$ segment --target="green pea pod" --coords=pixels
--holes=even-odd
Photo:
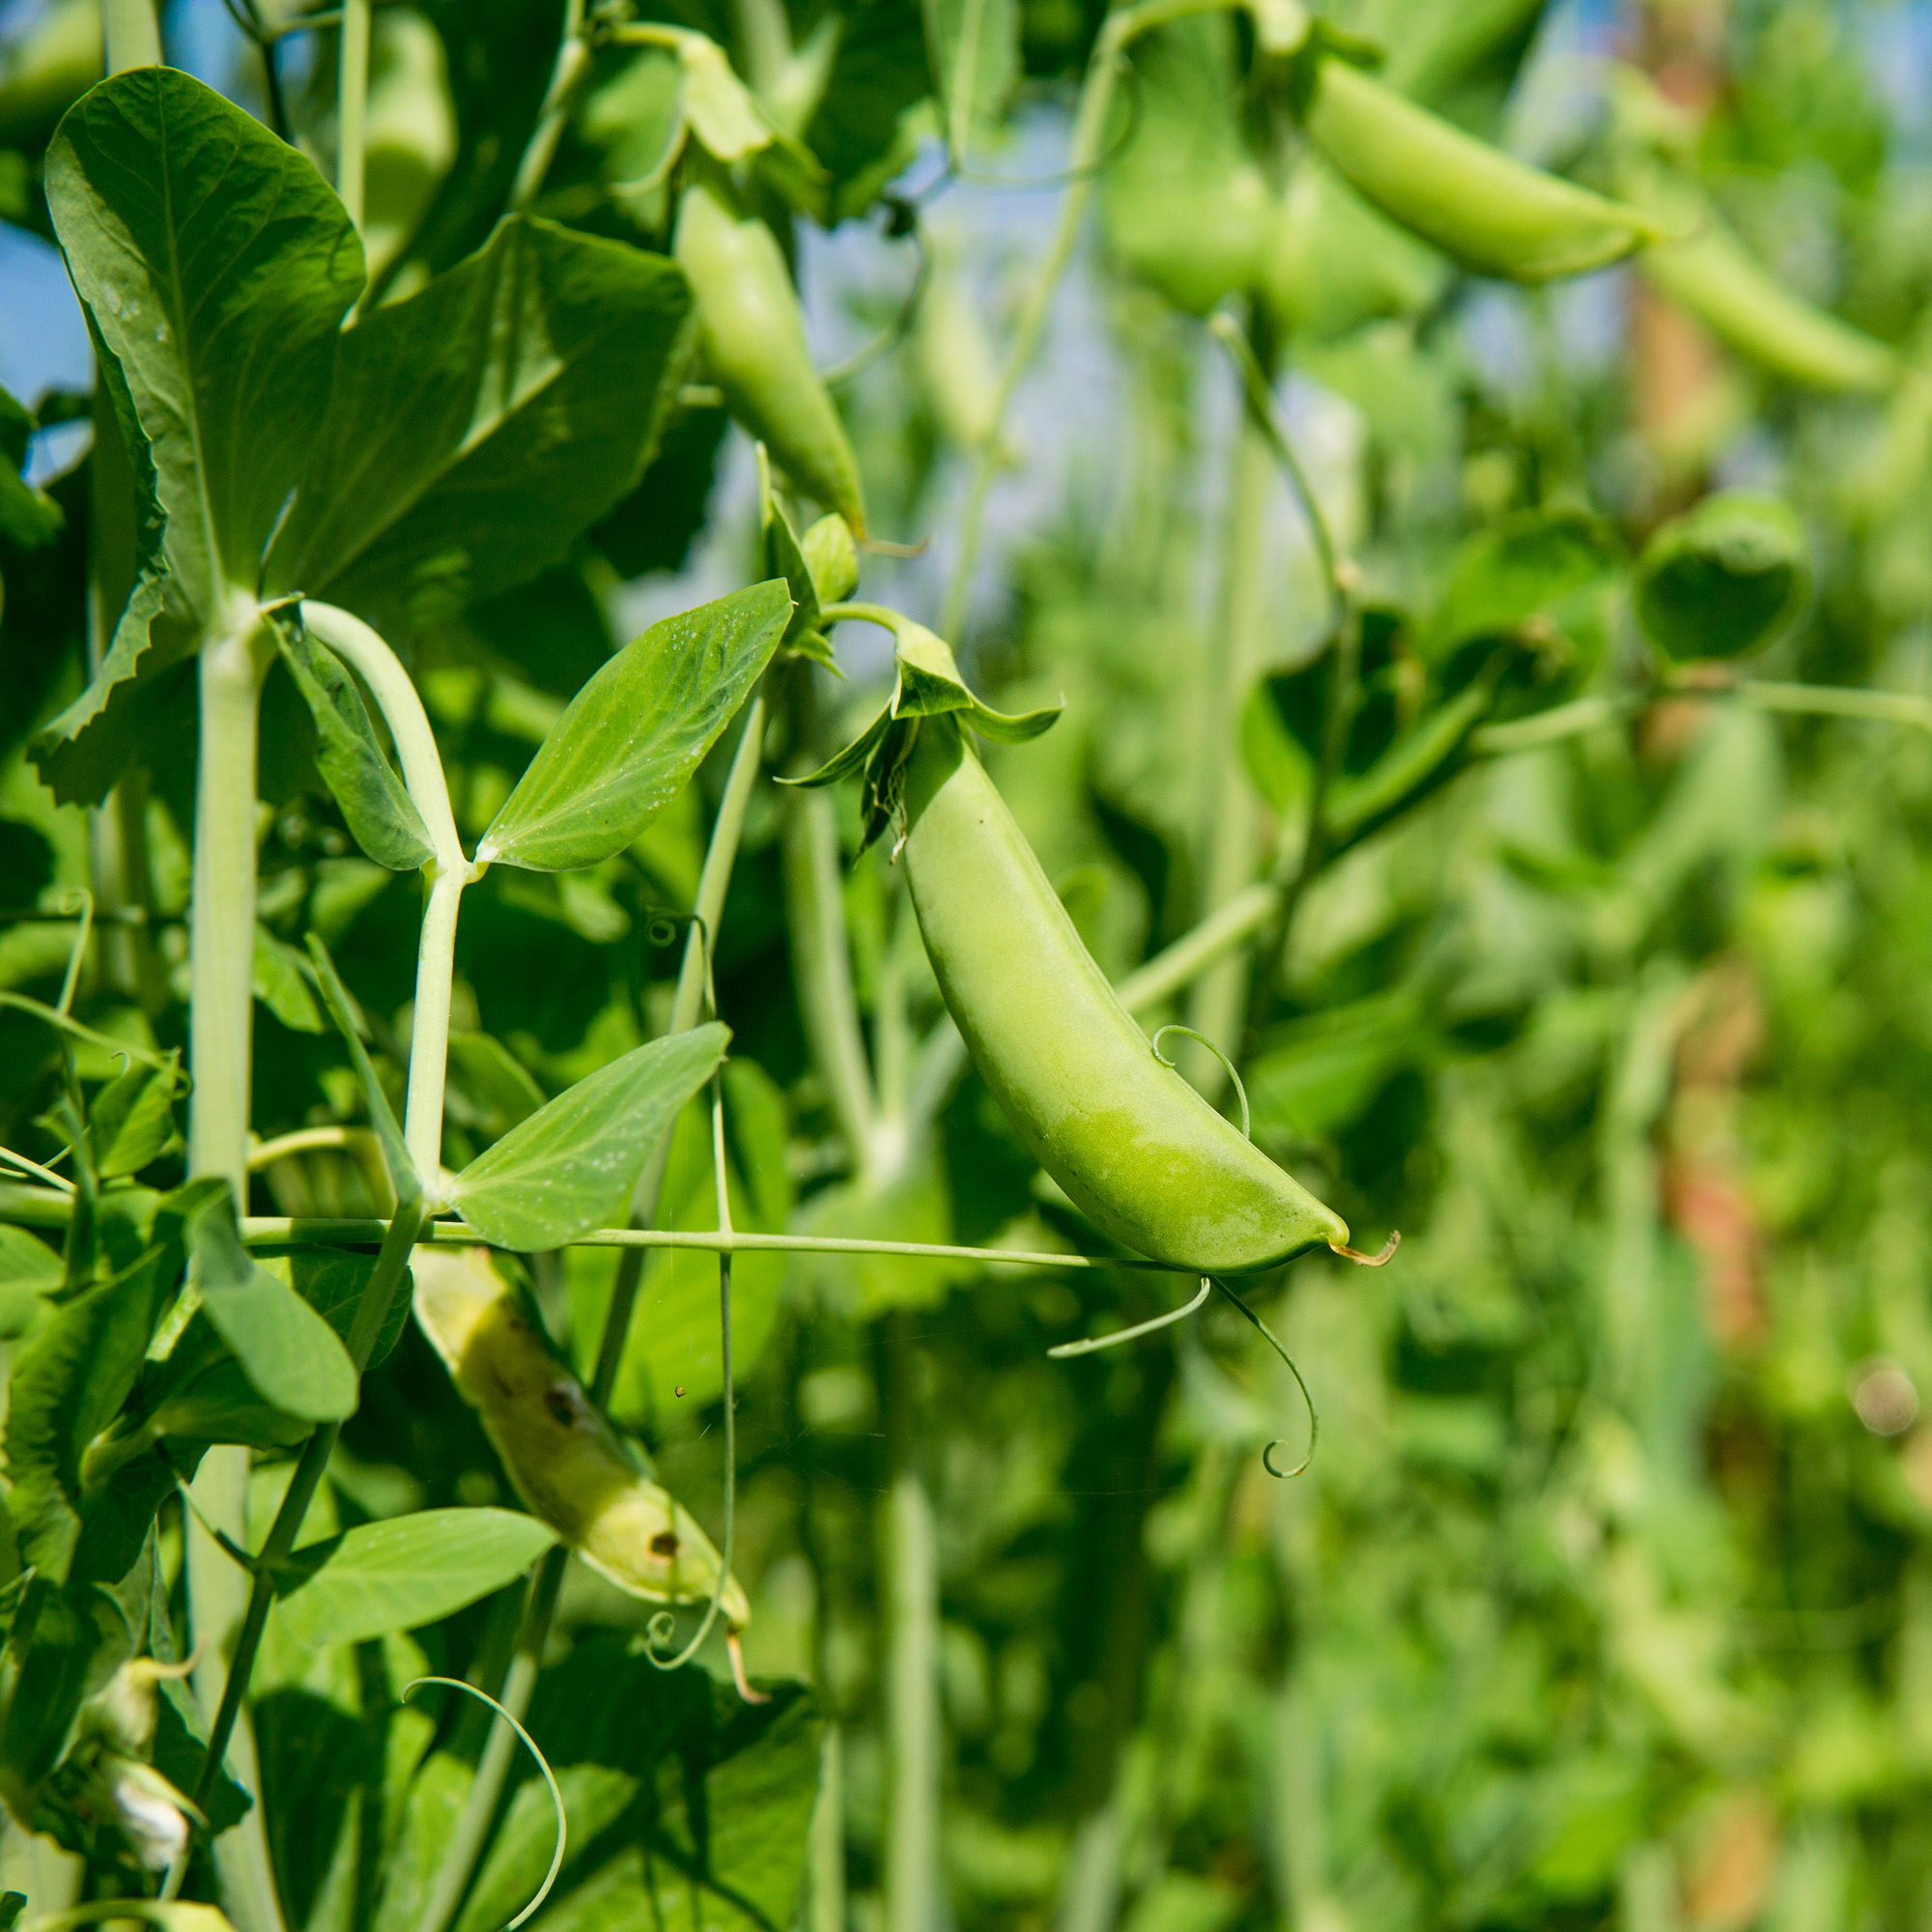
[[[1264,1269],[1316,1244],[1346,1245],[1347,1225],[1260,1151],[1155,1053],[1093,959],[988,776],[966,744],[953,712],[920,720],[904,783],[905,865],[914,906],[940,988],[984,1079],[1030,1151],[1079,1208],[1110,1236],[1153,1259],[1210,1275]]]
[[[480,1248],[449,1252],[423,1247],[412,1261],[414,1313],[419,1325],[444,1361],[461,1395],[474,1407],[521,1499],[594,1569],[630,1596],[656,1603],[709,1603],[722,1569],[718,1551],[687,1510],[642,1472],[572,1373],[558,1361]],[[742,1630],[751,1617],[748,1600],[735,1578],[729,1578],[720,1607],[730,1631]]]
[[[1640,261],[1644,275],[1740,354],[1788,382],[1828,391],[1881,393],[1892,387],[1901,374],[1900,360],[1889,347],[1804,300],[1777,281],[1749,253],[1738,237],[1707,214],[1704,226],[1687,239],[1651,248]]]
[[[1670,232],[1650,214],[1524,164],[1427,111],[1343,59],[1321,53],[1314,56],[1302,120],[1311,141],[1354,187],[1393,218],[1474,270],[1528,283],[1576,274],[1605,266]]]
[[[699,181],[684,190],[672,248],[696,297],[702,358],[731,412],[751,435],[765,442],[774,460],[805,491],[840,514],[858,537],[867,533],[863,493],[856,458],[829,393],[812,367],[801,314],[781,252],[768,227],[754,218],[740,219],[709,185]]]

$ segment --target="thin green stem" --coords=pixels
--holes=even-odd
[[[1069,1253],[778,1234],[609,1227],[591,1230],[561,1245],[568,1247],[612,1247],[643,1253],[658,1250],[744,1253],[803,1253],[886,1255],[923,1259],[956,1259],[1034,1268],[1120,1270],[1126,1269],[1187,1273],[1193,1271],[1135,1255],[1093,1257]],[[382,1236],[386,1225],[382,1220],[264,1216],[242,1222],[243,1240],[254,1245],[363,1245]],[[435,1246],[492,1246],[485,1237],[459,1222],[425,1223],[419,1239]]]
[[[939,1830],[943,1738],[938,1698],[938,1585],[936,1537],[930,1499],[914,1463],[916,1382],[912,1347],[902,1311],[888,1323],[890,1434],[897,1466],[885,1504],[882,1542],[885,1626],[886,1740],[889,1801],[883,1891],[885,1932],[930,1932],[940,1877]]]
[[[497,1718],[492,1721],[465,1804],[453,1829],[418,1923],[418,1932],[443,1932],[459,1909],[495,1818],[497,1803],[519,1742],[513,1726]],[[569,1554],[561,1545],[547,1553],[532,1580],[519,1639],[497,1701],[520,1721],[527,1713],[541,1666],[541,1660]]]
[[[832,800],[824,791],[794,788],[787,792],[783,842],[784,886],[798,1004],[811,1059],[824,1082],[832,1112],[857,1168],[864,1172],[870,1162],[877,1109],[858,1018],[844,920],[837,824]]]
[[[1232,897],[1120,982],[1115,992],[1128,1011],[1141,1012],[1156,1007],[1192,981],[1206,968],[1262,929],[1280,908],[1283,888],[1266,881],[1255,883]]]
[[[1328,795],[1338,774],[1356,709],[1361,636],[1360,613],[1345,596],[1324,708],[1321,749],[1309,800],[1307,829],[1293,871],[1282,889],[1272,927],[1261,948],[1258,966],[1251,983],[1247,1031],[1251,1037],[1264,1017],[1266,1005],[1283,971],[1295,915],[1306,892],[1328,856],[1323,818]]]
[[[1733,689],[1737,700],[1750,707],[1783,713],[1818,715],[1898,724],[1932,732],[1932,699],[1908,694],[1787,682],[1743,681]]]
[[[566,0],[561,36],[551,79],[536,124],[523,154],[507,203],[509,213],[522,212],[534,199],[549,169],[565,124],[572,94],[588,62],[589,46],[584,31],[584,0]]]
[[[343,0],[339,39],[337,189],[344,208],[357,230],[363,227],[366,158],[366,134],[371,36],[371,0]]]
[[[1252,883],[1258,866],[1260,838],[1259,801],[1240,758],[1228,755],[1237,737],[1242,705],[1263,663],[1265,614],[1263,587],[1267,514],[1273,471],[1270,447],[1251,412],[1245,412],[1234,442],[1229,500],[1224,515],[1226,546],[1210,709],[1201,740],[1208,752],[1197,849],[1201,855],[1204,903],[1211,910],[1233,898]],[[1237,1049],[1246,995],[1247,961],[1239,952],[1232,952],[1199,977],[1188,1008],[1189,1021],[1210,1045],[1229,1053]],[[1198,1055],[1190,1055],[1190,1073],[1210,1100],[1222,1091],[1222,1072]]]
[[[652,1663],[667,1671],[681,1668],[695,1657],[714,1626],[731,1579],[735,1533],[735,1391],[732,1349],[733,1333],[730,1292],[732,1256],[729,1247],[719,1248],[719,1284],[722,1392],[724,1419],[724,1485],[718,1582],[699,1627],[682,1649],[667,1659],[656,1656],[653,1632],[646,1634],[645,1654]],[[733,1233],[728,1199],[728,1172],[725,1154],[722,1077],[713,1076],[712,1131],[715,1195],[719,1236],[728,1239]],[[661,1613],[668,1625],[668,1613]]]
[[[1333,621],[1339,625],[1344,614],[1342,607],[1356,578],[1355,565],[1341,554],[1310,480],[1274,412],[1271,386],[1246,332],[1233,317],[1222,311],[1209,320],[1209,329],[1228,352],[1243,383],[1247,418],[1264,439],[1294,492],[1309,525],[1318,562],[1333,607]]]
[[[939,629],[943,637],[958,639],[963,624],[987,497],[1003,448],[1000,432],[1019,383],[1034,356],[1058,285],[1068,264],[1094,189],[1094,163],[1098,160],[1124,48],[1138,36],[1162,24],[1196,14],[1230,10],[1242,0],[1144,0],[1110,16],[1098,35],[1077,103],[1067,169],[1070,178],[1053,237],[1021,313],[995,391],[985,437],[978,451],[959,527],[959,546]]]

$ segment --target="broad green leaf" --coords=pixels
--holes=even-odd
[[[589,867],[627,847],[651,817],[683,786],[768,663],[782,636],[793,606],[785,583],[771,580],[657,623],[610,661],[579,693],[543,744],[477,846],[477,859],[549,871]]]
[[[98,1094],[90,1106],[88,1126],[97,1173],[102,1179],[136,1173],[164,1151],[175,1134],[171,1103],[180,1079],[172,1057],[164,1067],[137,1061]]]
[[[354,679],[333,653],[301,628],[277,624],[275,637],[282,656],[314,719],[318,736],[317,766],[357,844],[375,861],[394,871],[413,871],[434,855],[429,836],[413,802],[384,755]]]
[[[695,1668],[666,1677],[608,1634],[587,1635],[540,1684],[529,1719],[532,1735],[561,1777],[579,1765],[621,1772],[636,1781],[637,1797],[616,1826],[581,1841],[585,1855],[572,1864],[570,1889],[548,1906],[543,1920],[554,1932],[645,1924],[674,1932],[758,1932],[789,1923],[796,1905],[818,1786],[820,1722],[810,1694],[796,1683],[773,1684],[770,1703],[747,1708],[732,1688]],[[501,1905],[529,1895],[549,1860],[550,1842],[533,1820],[503,1835],[501,1854],[486,1869],[494,1919],[479,1912],[463,1921],[462,1932],[502,1923]],[[607,1804],[616,1795],[612,1786],[584,1788],[584,1800]]]
[[[42,759],[72,795],[114,776],[114,753],[127,750],[128,686],[185,656],[237,595],[254,593],[265,547],[324,416],[340,321],[364,285],[361,242],[341,205],[310,162],[240,107],[182,71],[147,66],[115,75],[88,94],[65,118],[46,157],[47,202],[90,326],[145,506],[140,580],[95,682],[49,730]],[[82,750],[75,741],[98,730],[110,744]]]
[[[1614,582],[1624,553],[1613,529],[1601,520],[1577,510],[1518,512],[1473,537],[1458,553],[1439,605],[1422,641],[1425,656],[1437,661],[1469,639],[1517,635],[1535,623],[1554,628],[1577,594]]]
[[[420,1197],[421,1185],[392,1108],[362,1041],[356,1011],[335,970],[333,962],[319,933],[311,931],[307,939],[313,968],[328,1012],[347,1047],[373,1125],[381,1143],[392,1185],[400,1205],[408,1205]]]
[[[22,1559],[58,1582],[72,1575],[86,1502],[83,1459],[94,1439],[110,1426],[132,1391],[180,1259],[173,1270],[163,1269],[159,1254],[145,1259],[128,1273],[78,1296],[54,1312],[21,1351],[11,1376],[5,1444],[13,1514]]]
[[[1780,500],[1743,492],[1725,492],[1709,497],[1690,512],[1662,526],[1645,546],[1636,569],[1635,610],[1644,633],[1658,649],[1676,662],[1738,657],[1765,648],[1786,631],[1805,607],[1812,582],[1809,551],[1803,526],[1790,507]]]
[[[101,1684],[127,1656],[129,1642],[125,1614],[112,1597],[100,1590],[46,1588],[40,1598],[31,1644],[18,1665],[19,1673],[0,1723],[0,1778],[13,1793],[30,1791],[57,1766],[82,1701]]]
[[[0,1285],[23,1287],[36,1293],[49,1292],[59,1286],[63,1272],[59,1253],[23,1228],[0,1223]]]
[[[338,1421],[355,1410],[358,1378],[346,1350],[328,1322],[291,1288],[254,1261],[242,1244],[231,1199],[224,1193],[189,1219],[185,1228],[204,1314],[238,1360],[252,1386],[272,1406],[302,1421]]]
[[[482,248],[406,300],[380,307],[342,336],[328,410],[266,569],[270,591],[303,590],[401,627],[427,591],[457,607],[512,587],[555,559],[637,482],[690,351],[693,325],[688,286],[668,259],[525,217],[510,217]]]
[[[496,1243],[526,1253],[554,1249],[590,1229],[621,1218],[646,1160],[684,1104],[716,1070],[730,1036],[727,1029],[714,1022],[651,1042],[619,1058],[566,1091],[503,1137],[465,1169],[449,1189],[451,1202],[466,1222]]]
[[[321,1561],[280,1599],[279,1614],[284,1630],[311,1646],[362,1642],[437,1622],[512,1581],[557,1540],[554,1529],[534,1517],[493,1508],[457,1508],[426,1511],[355,1527],[320,1548]],[[312,1562],[317,1549],[303,1553]]]

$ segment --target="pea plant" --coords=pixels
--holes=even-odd
[[[1173,1928],[1903,1922],[1922,1906],[1932,1520],[1917,942],[1931,791],[1921,526],[1932,433],[1918,321],[1932,268],[1841,9],[1764,6],[1733,31],[1639,7],[1559,116],[1576,10],[1439,0],[928,0],[645,12],[628,1],[232,8],[235,71],[198,79],[143,0],[59,0],[0,14],[0,214],[65,267],[94,386],[0,401],[0,1328],[7,1353],[0,1564],[0,1875],[8,1925],[141,1918],[183,1932],[485,1932],[501,1925]],[[1123,398],[1107,487],[1069,471],[1061,517],[1011,543],[998,511],[1047,461],[1070,290]],[[800,273],[866,226],[893,283],[851,298],[868,340],[832,366]],[[956,206],[1037,192],[1052,213],[997,319]],[[1833,289],[1778,243],[1806,208],[1853,265]]]

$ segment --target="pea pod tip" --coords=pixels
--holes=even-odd
[[[1342,1242],[1330,1241],[1328,1245],[1333,1253],[1357,1264],[1369,1267],[1382,1267],[1392,1259],[1401,1243],[1402,1237],[1399,1230],[1392,1230],[1380,1252],[1371,1255],[1357,1250]]]

